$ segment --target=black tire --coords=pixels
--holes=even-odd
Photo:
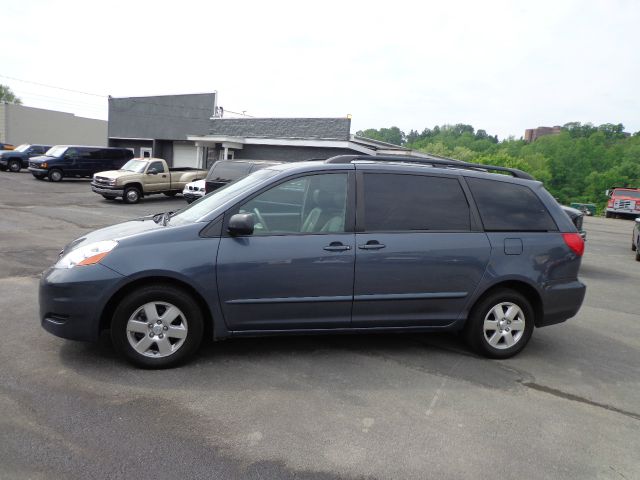
[[[466,341],[473,350],[484,357],[502,359],[511,357],[520,352],[526,345],[530,339],[534,328],[534,312],[529,301],[521,293],[508,289],[502,289],[489,292],[473,307],[466,324],[464,333]],[[506,315],[509,311],[509,305],[515,305],[520,312],[513,320],[509,320]],[[485,318],[489,325],[497,324],[495,329],[485,328]],[[524,322],[524,328],[516,330],[514,324]],[[505,312],[501,318],[496,319],[495,311]],[[495,343],[489,343],[496,339]]]
[[[48,178],[50,182],[60,182],[63,178],[63,174],[61,170],[55,168],[48,171]]]
[[[176,196],[178,192],[164,192],[164,195],[168,197],[172,197]]]
[[[631,249],[632,251],[636,251],[637,248],[635,244],[632,241]]]
[[[605,212],[605,217],[607,218],[611,218],[612,216],[611,212],[607,212],[609,211]]]
[[[141,193],[139,188],[131,186],[133,187],[128,187],[124,189],[123,196],[123,202],[127,204],[134,204],[139,202],[141,197]]]
[[[202,341],[204,325],[202,312],[192,296],[181,289],[161,284],[140,287],[128,295],[120,302],[113,315],[111,326],[111,336],[115,349],[128,361],[141,368],[157,369],[174,367],[185,361],[197,351]],[[156,319],[150,322],[145,312],[154,312]],[[185,337],[171,338],[171,330]],[[171,314],[168,306],[176,308],[179,312]],[[170,316],[166,320],[161,317],[166,314]],[[162,352],[162,347],[169,350]],[[177,315],[173,321],[173,315]]]
[[[636,249],[635,260],[639,262],[640,262],[640,249]]]
[[[7,167],[5,166],[0,166],[0,171],[6,171],[7,169]]]
[[[33,177],[38,180],[44,180],[45,176],[40,174],[36,175],[34,173]]]
[[[21,164],[20,160],[17,160],[13,159],[15,160],[10,160],[8,164],[8,170],[14,173],[20,172],[21,168]]]
[[[115,200],[115,197],[104,195],[102,195],[104,199],[112,201]]]

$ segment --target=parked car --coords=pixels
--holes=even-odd
[[[278,161],[254,160],[222,160],[214,163],[207,174],[206,180],[200,180],[187,184],[183,191],[183,195],[188,204],[215,190],[233,181],[237,180],[246,176],[250,173],[257,170],[282,163]]]
[[[623,216],[621,217],[636,217],[640,215],[640,189],[633,187],[613,187],[606,192],[610,198],[608,201],[605,213],[606,218]]]
[[[636,261],[640,261],[640,217],[635,219],[634,228],[632,234],[632,251],[636,251],[635,256]]]
[[[587,234],[583,228],[583,224],[585,212],[581,210],[572,207],[561,205],[561,207],[571,220],[582,237],[586,242]]]
[[[29,159],[33,157],[42,155],[51,148],[51,146],[34,144],[23,144],[12,150],[0,151],[0,170],[8,170],[12,172],[18,172],[23,168],[28,168],[29,164]]]
[[[244,177],[257,170],[283,163],[278,161],[258,160],[221,160],[214,163],[210,168],[206,178],[205,193],[209,193],[231,182]]]
[[[187,203],[192,203],[192,202],[201,198],[205,195],[205,186],[206,180],[202,179],[186,184],[182,193]]]
[[[122,148],[96,147],[65,145],[58,145],[49,149],[43,156],[34,157],[29,160],[29,170],[37,180],[48,177],[49,181],[56,182],[60,181],[65,177],[90,177],[97,172],[108,169],[118,169],[134,156],[130,149]]]
[[[15,146],[11,144],[7,143],[0,143],[0,150],[11,150],[15,149]]]
[[[187,167],[169,168],[165,160],[157,158],[137,158],[131,160],[119,170],[107,171],[100,172],[95,175],[92,182],[92,190],[107,199],[114,199],[121,196],[125,203],[136,203],[144,196],[163,193],[168,196],[173,196],[182,191],[187,183],[203,178],[208,174],[206,170]]]
[[[571,221],[544,187],[523,171],[482,165],[482,169],[510,173],[513,177],[480,171],[478,165],[426,159],[419,165],[412,156],[405,164],[402,157],[337,156],[325,161],[287,163],[259,170],[218,190],[174,214],[158,214],[91,232],[65,246],[54,266],[42,274],[39,290],[41,326],[56,336],[80,340],[98,340],[101,331],[109,328],[116,350],[132,363],[145,368],[167,368],[187,359],[197,350],[205,334],[217,339],[235,336],[324,333],[461,331],[472,349],[490,358],[507,358],[523,350],[535,328],[564,322],[579,311],[586,289],[577,277],[585,244]]]

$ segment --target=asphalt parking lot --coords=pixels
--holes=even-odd
[[[87,180],[37,181],[26,172],[0,175],[0,479],[96,478],[151,479],[291,478],[308,479],[359,478],[394,479],[631,479],[640,478],[640,268],[630,249],[633,221],[587,217],[584,224],[589,236],[581,276],[589,290],[580,314],[564,324],[536,330],[530,344],[518,357],[505,361],[484,360],[470,353],[457,337],[449,335],[371,335],[238,339],[207,345],[187,366],[167,371],[139,371],[117,358],[106,336],[98,345],[64,341],[45,332],[38,323],[37,288],[39,273],[54,262],[62,246],[87,231],[145,214],[173,210],[187,204],[180,198],[153,197],[135,206],[107,201],[92,193]]]

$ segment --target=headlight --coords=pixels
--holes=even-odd
[[[75,249],[62,256],[55,265],[54,268],[68,269],[79,266],[91,265],[97,263],[105,257],[116,247],[118,243],[112,239],[107,241],[95,242]]]

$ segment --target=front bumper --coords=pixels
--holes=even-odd
[[[8,167],[8,160],[4,159],[5,158],[0,158],[0,167]]]
[[[114,197],[122,196],[124,190],[123,188],[103,186],[92,183],[91,186],[93,192],[103,195]]]
[[[59,269],[51,268],[43,273],[39,286],[39,301],[41,325],[45,330],[59,337],[75,340],[94,341],[98,339],[100,331],[100,319],[104,308],[108,300],[115,292],[119,283],[125,278],[116,272],[100,264],[66,269]]]
[[[576,315],[580,308],[584,299],[586,291],[586,286],[578,280],[573,281],[565,281],[547,285],[544,290],[542,299],[544,312],[542,318],[537,319],[536,326],[539,327],[551,325],[563,322]]]
[[[37,175],[47,175],[48,173],[48,169],[39,168],[30,166],[29,165],[28,169],[32,174]]]
[[[201,198],[202,198],[203,194],[195,193],[190,191],[184,192],[183,190],[183,197],[190,203]]]

